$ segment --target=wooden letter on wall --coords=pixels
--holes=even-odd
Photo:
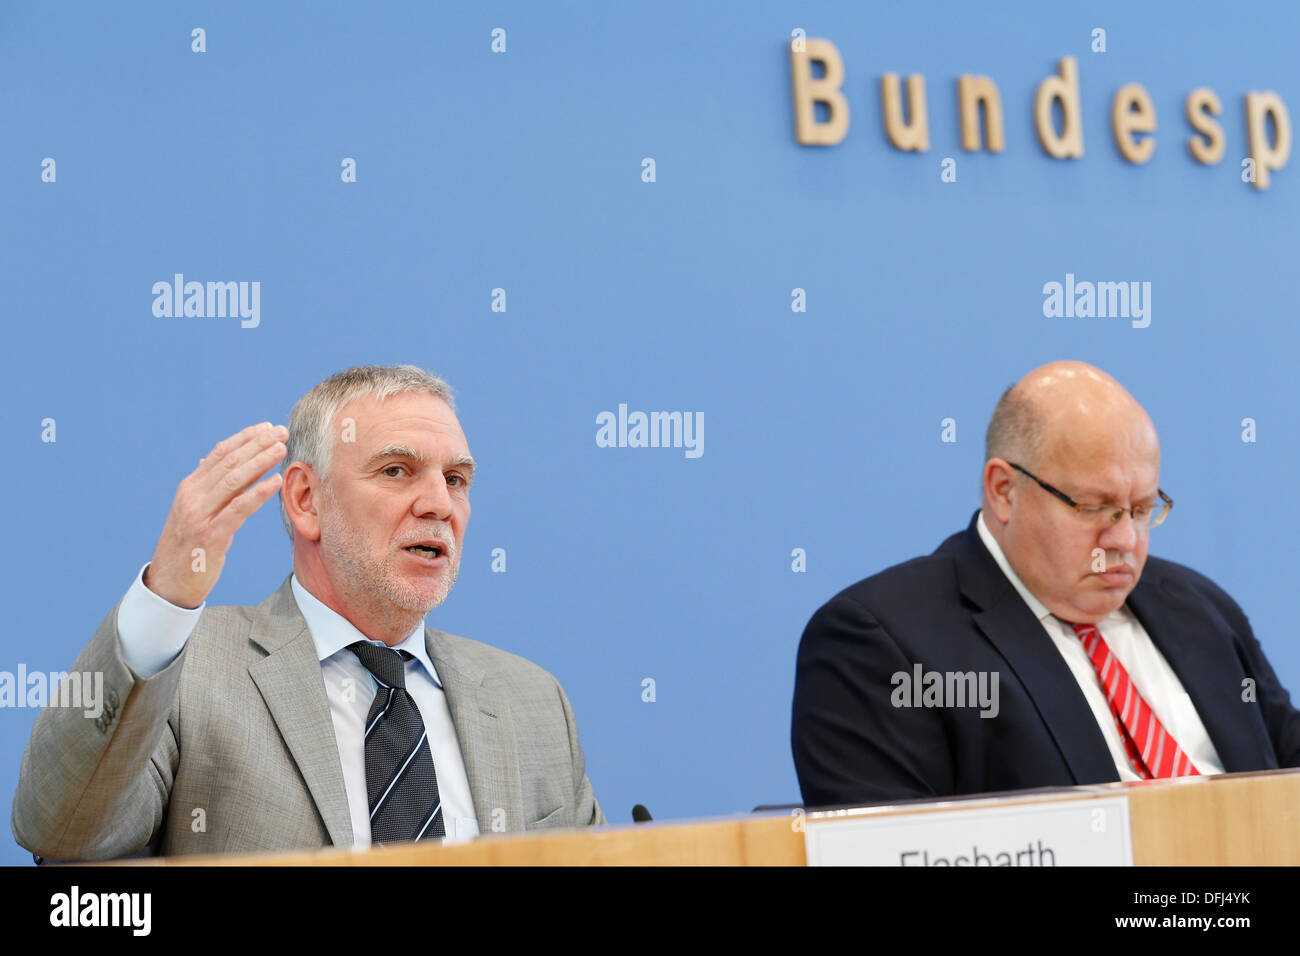
[[[890,73],[881,77],[882,109],[886,132],[892,144],[900,150],[925,152],[929,149],[928,123],[924,81],[924,77],[919,74],[909,75],[907,82],[909,124],[904,122],[898,74]]]
[[[1084,152],[1081,122],[1077,64],[1073,57],[1063,57],[1059,64],[1059,76],[1053,75],[1044,79],[1038,87],[1035,104],[1035,117],[1037,134],[1044,151],[1056,158],[1080,158]],[[1060,100],[1063,119],[1061,134],[1057,135],[1053,122],[1053,103]]]
[[[844,78],[844,68],[839,52],[832,42],[822,39],[806,39],[804,52],[797,52],[793,40],[790,46],[790,62],[796,137],[797,142],[807,145],[835,145],[843,140],[849,129],[849,106],[841,90]],[[829,113],[828,121],[821,123],[816,122],[815,102],[825,103]],[[812,76],[813,61],[823,63],[824,76],[819,79]]]
[[[961,133],[962,149],[969,151],[981,150],[980,105],[984,106],[986,137],[988,151],[996,153],[1004,150],[1004,131],[1002,110],[998,88],[990,77],[964,74],[958,77],[958,92],[961,122]]]
[[[1287,110],[1282,100],[1275,92],[1250,92],[1245,96],[1248,141],[1251,155],[1255,165],[1255,178],[1253,184],[1257,189],[1263,190],[1269,187],[1270,171],[1282,169],[1288,160],[1291,146],[1291,127]],[[1268,139],[1268,119],[1271,115],[1276,132],[1274,142],[1270,145]]]
[[[1225,143],[1222,127],[1210,117],[1221,113],[1222,107],[1217,95],[1210,88],[1200,87],[1188,93],[1185,106],[1188,123],[1202,136],[1190,136],[1187,142],[1189,151],[1198,162],[1209,165],[1216,164],[1223,158]]]
[[[1117,147],[1124,158],[1134,164],[1147,163],[1155,150],[1155,139],[1152,135],[1139,140],[1133,137],[1133,133],[1150,133],[1156,131],[1157,123],[1154,107],[1146,90],[1139,84],[1127,84],[1116,93],[1112,106],[1112,127]]]

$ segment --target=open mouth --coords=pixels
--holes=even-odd
[[[442,547],[435,545],[413,545],[404,549],[418,556],[434,559],[441,557],[444,553]]]

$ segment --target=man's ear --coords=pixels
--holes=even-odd
[[[310,541],[320,540],[321,532],[318,505],[323,494],[321,484],[310,465],[296,460],[286,470],[281,492],[287,514],[297,534]]]
[[[992,458],[985,462],[983,477],[984,497],[995,518],[1002,524],[1009,522],[1011,515],[1011,499],[1015,483],[1013,470],[1008,462],[999,458]]]

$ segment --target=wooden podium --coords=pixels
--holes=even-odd
[[[1197,865],[1300,864],[1300,769],[1121,783],[826,811],[788,810],[701,821],[618,825],[601,828],[483,836],[471,842],[446,846],[428,843],[397,845],[363,851],[331,849],[284,854],[191,856],[132,861],[140,865],[806,865],[803,827],[835,817],[895,816],[1128,796],[1133,860],[1137,865]]]

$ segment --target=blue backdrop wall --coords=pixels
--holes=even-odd
[[[0,670],[64,670],[152,552],[177,483],[219,439],[257,420],[286,421],[293,402],[315,382],[351,364],[415,362],[451,380],[479,471],[460,582],[429,623],[522,654],[555,673],[573,700],[597,796],[616,822],[641,801],[659,818],[717,815],[799,798],[788,742],[795,647],[810,613],[843,585],[936,546],[976,508],[983,430],[999,392],[1033,366],[1064,356],[1094,362],[1121,379],[1154,416],[1163,444],[1162,484],[1178,503],[1151,550],[1209,573],[1242,604],[1285,685],[1300,685],[1290,606],[1297,531],[1297,233],[1300,168],[1282,169],[1265,192],[1242,183],[1246,92],[1270,89],[1300,107],[1299,10],[1291,3],[1129,5],[663,3],[656,4],[24,4],[0,10],[0,160],[7,365],[0,392],[5,532]],[[807,148],[794,142],[787,45],[794,29],[834,41],[844,58],[852,128],[837,147]],[[290,571],[289,546],[272,505],[242,529],[212,603],[259,603]],[[1079,60],[1085,157],[1050,160],[1033,132],[1033,91],[1065,55]],[[1150,321],[1045,317],[1043,285],[1066,278],[1151,282]],[[259,321],[156,317],[152,286],[179,273],[192,280],[260,282]],[[596,417],[619,408],[701,412],[703,450],[598,447]],[[932,148],[920,154],[895,151],[883,135],[878,77],[888,71],[926,75]],[[1005,153],[962,152],[954,80],[966,72],[993,76],[1007,112]],[[1110,137],[1110,97],[1127,82],[1145,84],[1160,117],[1154,158],[1140,167],[1122,160]],[[1205,167],[1188,156],[1182,99],[1203,84],[1223,100],[1224,162]],[[0,708],[0,794],[12,795],[35,710]],[[31,859],[7,839],[0,863]],[[943,158],[956,158],[956,182],[941,180]],[[506,549],[506,573],[492,572],[494,548]],[[1094,28],[1106,30],[1106,52],[1092,52]]]

